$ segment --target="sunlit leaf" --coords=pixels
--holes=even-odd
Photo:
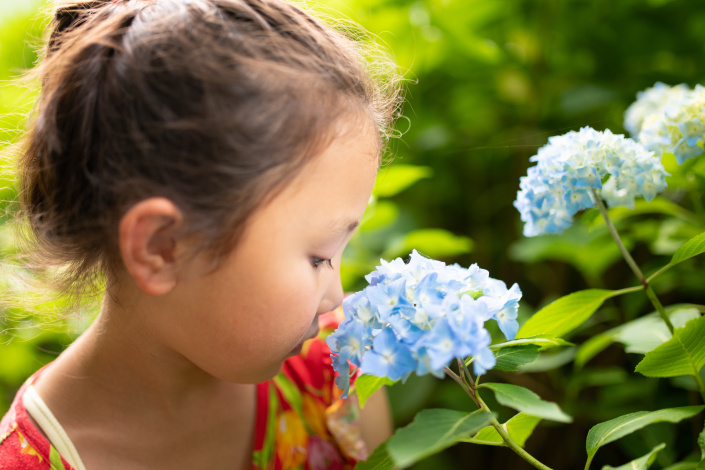
[[[673,337],[665,324],[659,315],[655,313],[624,324],[617,332],[615,340],[623,344],[626,352],[630,353],[645,354],[659,346]],[[681,309],[672,311],[669,316],[672,323],[675,328],[680,328],[690,321],[699,318],[700,314],[698,310],[693,308],[683,308]]]
[[[529,415],[525,413],[518,413],[513,417],[502,425],[514,442],[523,447],[526,441],[531,435],[535,428],[541,420],[541,418]],[[488,426],[479,431],[474,437],[464,442],[489,445],[505,445],[503,439],[493,426]]]
[[[705,231],[687,241],[674,253],[670,263],[652,275],[650,279],[653,279],[670,268],[686,260],[705,252]]]
[[[524,338],[519,338],[490,346],[491,349],[495,351],[507,347],[513,347],[519,345],[538,345],[541,351],[552,348],[568,346],[573,346],[573,344],[560,338],[554,337],[547,335],[537,335]]]
[[[428,167],[402,164],[394,164],[380,170],[374,186],[373,193],[376,197],[388,197],[396,195],[411,186],[419,180],[430,177],[433,173],[432,169]]]
[[[427,409],[418,413],[411,424],[396,431],[388,441],[387,450],[397,468],[405,468],[418,461],[437,453],[471,435],[476,433],[491,422],[492,417],[491,413],[475,412],[470,414],[458,411],[445,409]]]
[[[588,456],[588,461],[591,461],[598,449],[602,446],[611,442],[615,441],[644,427],[659,422],[667,422],[676,423],[696,415],[702,411],[705,406],[689,406],[683,407],[663,409],[651,412],[641,411],[624,415],[598,424],[592,427],[588,433],[586,441],[586,449]]]
[[[673,377],[683,375],[697,375],[705,363],[705,317],[701,317],[687,323],[684,327],[675,329],[672,338],[646,354],[644,358],[636,367],[635,371],[649,377]]]
[[[533,362],[517,367],[520,373],[531,373],[542,372],[559,368],[573,361],[575,356],[576,347],[564,348],[564,349],[543,354]]]
[[[395,382],[386,377],[379,377],[363,374],[356,379],[354,384],[358,397],[361,409],[363,408],[368,398],[375,392],[384,385],[393,385]]]
[[[622,465],[618,467],[614,467],[607,465],[603,466],[601,470],[646,470],[653,464],[656,459],[657,455],[659,451],[666,447],[666,443],[661,443],[655,447],[648,453],[645,455],[626,464]]]
[[[519,366],[533,362],[539,355],[540,346],[531,344],[527,344],[525,345],[517,345],[503,348],[495,352],[496,363],[493,369],[505,371],[516,371]]]
[[[494,392],[496,400],[501,404],[527,414],[545,419],[561,422],[572,422],[572,417],[564,413],[557,404],[543,400],[535,393],[523,387],[511,384],[493,383],[485,383],[478,386],[478,388],[488,388]]]
[[[676,264],[686,260],[702,253],[705,252],[705,232],[703,232],[683,244],[674,254],[670,264]]]
[[[368,206],[359,229],[363,231],[368,230],[373,230],[388,226],[397,219],[399,212],[398,206],[392,202],[384,200],[379,200]]]
[[[392,258],[398,256],[407,256],[414,248],[425,256],[438,259],[467,253],[471,251],[473,247],[473,243],[470,238],[456,235],[444,229],[419,229],[411,232],[397,239],[383,254],[383,258]]]
[[[673,464],[663,468],[663,470],[699,470],[698,467],[698,462],[679,462],[674,464]]]
[[[624,292],[601,289],[590,289],[576,292],[560,298],[537,312],[520,328],[517,337],[522,338],[542,334],[560,337],[580,326],[602,305],[604,301]]]
[[[654,349],[672,337],[671,333],[661,318],[655,311],[649,314],[589,338],[586,342],[580,345],[576,354],[575,365],[580,368],[591,359],[605,349],[614,342],[619,342],[623,344],[626,352],[644,354]],[[676,328],[684,326],[687,322],[700,316],[698,309],[686,304],[670,306],[666,311],[672,323]]]

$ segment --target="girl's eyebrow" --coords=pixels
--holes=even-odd
[[[337,235],[347,235],[353,232],[359,225],[359,221],[355,220],[350,221],[344,221],[341,223],[336,223],[333,227],[333,232]]]
[[[354,221],[348,222],[346,226],[344,223],[342,227],[340,231],[345,233],[346,235],[352,233],[359,225],[359,221]]]

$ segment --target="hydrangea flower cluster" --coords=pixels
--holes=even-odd
[[[525,223],[523,234],[527,237],[550,233],[559,233],[572,224],[574,213],[595,206],[591,189],[597,190],[610,207],[623,206],[633,208],[635,198],[640,196],[649,201],[666,187],[665,178],[668,174],[656,156],[631,139],[615,134],[608,130],[601,132],[585,126],[578,132],[572,131],[564,135],[551,137],[548,144],[541,148],[530,160],[537,163],[534,167],[529,168],[527,176],[520,178],[520,190],[514,203]]]
[[[632,138],[637,138],[642,128],[643,123],[646,117],[652,114],[660,112],[670,101],[682,99],[686,94],[690,92],[690,88],[686,84],[681,84],[674,86],[670,86],[661,82],[657,82],[654,86],[643,91],[637,93],[637,99],[626,111],[624,117],[624,127],[630,134]]]
[[[504,282],[490,278],[488,271],[479,268],[476,264],[467,269],[423,257],[414,249],[407,264],[400,257],[390,262],[382,261],[375,271],[365,277],[370,286],[348,297],[342,302],[346,320],[327,338],[335,370],[340,374],[335,382],[347,398],[352,366],[358,367],[362,373],[393,380],[406,379],[413,371],[418,375],[432,374],[442,378],[444,368],[455,358],[472,357],[475,374],[482,374],[495,365],[495,358],[489,347],[492,338],[484,325],[490,319],[496,320],[503,334],[509,339],[514,339],[518,330],[517,316],[518,304],[522,294],[517,284],[508,289]]]
[[[687,160],[705,153],[705,87],[698,85],[693,90],[682,91],[680,87],[674,87],[668,94],[666,101],[661,107],[645,116],[638,134],[638,140],[646,149],[655,152],[659,157],[664,153],[673,153],[680,165]]]

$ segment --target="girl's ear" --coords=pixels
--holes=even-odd
[[[168,293],[176,286],[178,277],[176,258],[177,250],[177,233],[183,222],[183,215],[173,202],[165,198],[155,197],[141,201],[130,208],[122,217],[119,226],[119,246],[123,261],[127,270],[141,289],[145,292],[152,295],[162,295]]]

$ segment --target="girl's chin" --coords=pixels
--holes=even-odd
[[[305,338],[295,346],[287,356],[287,358],[299,355],[302,351],[304,343],[318,336],[320,330],[319,329],[317,321],[314,326],[308,331]]]
[[[300,354],[301,354],[303,346],[303,342],[301,342],[292,349],[291,352],[288,353],[287,358],[299,355]]]

